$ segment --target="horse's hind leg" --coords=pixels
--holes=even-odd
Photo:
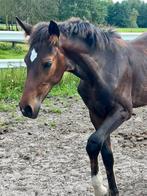
[[[101,152],[103,160],[104,165],[105,165],[107,176],[109,186],[110,196],[115,196],[119,195],[118,190],[116,184],[114,172],[113,170],[114,160],[112,151],[111,146],[110,135],[105,141],[101,150]]]

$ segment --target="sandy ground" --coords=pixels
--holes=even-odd
[[[70,98],[66,99],[60,98],[50,98],[50,102],[43,105],[38,118],[34,120],[31,120],[23,117],[19,111],[0,113],[0,196],[84,196],[94,196],[93,189],[91,185],[89,161],[85,148],[87,140],[90,135],[94,130],[88,116],[88,112],[82,101],[76,98]],[[112,135],[112,141],[115,160],[115,171],[117,182],[120,192],[120,196],[147,196],[147,112],[147,108],[140,108],[134,111],[137,114],[132,119],[125,123],[117,130]],[[100,156],[100,162],[102,173],[104,178],[104,182],[107,186],[107,182],[103,165]]]

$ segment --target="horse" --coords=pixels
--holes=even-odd
[[[69,72],[80,78],[80,82],[77,90],[82,99],[89,111],[90,118],[95,130],[90,136],[87,142],[86,150],[90,160],[92,184],[94,188],[94,192],[95,196],[103,196],[108,195],[115,196],[119,195],[114,173],[114,159],[111,144],[110,134],[115,130],[124,122],[131,118],[134,108],[147,105],[147,32],[132,41],[126,41],[121,38],[119,34],[112,29],[102,29],[89,22],[74,18],[61,22],[56,22],[52,20],[49,22],[43,22],[33,26],[22,21],[16,16],[17,21],[25,32],[26,36],[29,36],[29,49],[27,54],[24,59],[27,66],[27,76],[22,97],[19,104],[21,112],[25,116],[33,119],[37,117],[41,104],[47,95],[55,85],[59,83],[63,76],[64,72]],[[108,181],[108,189],[103,184],[102,177],[99,170],[98,157],[100,153],[105,167]]]

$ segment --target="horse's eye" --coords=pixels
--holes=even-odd
[[[45,68],[50,68],[52,64],[52,63],[53,62],[49,61],[43,64],[44,69]]]

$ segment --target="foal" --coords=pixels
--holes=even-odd
[[[18,23],[24,30],[26,35],[30,36],[29,41],[30,47],[25,59],[27,67],[27,77],[23,94],[20,103],[20,108],[24,116],[31,118],[36,118],[37,116],[42,102],[55,84],[59,83],[65,71],[71,72],[81,79],[78,87],[78,91],[84,102],[89,110],[91,121],[95,128],[95,132],[89,137],[86,148],[88,154],[90,159],[92,183],[95,191],[95,196],[103,196],[108,194],[112,196],[117,196],[119,195],[113,170],[114,161],[111,146],[110,134],[122,124],[122,123],[130,118],[132,114],[132,108],[147,105],[147,33],[144,34],[137,39],[131,42],[127,42],[121,39],[119,35],[111,30],[105,31],[100,29],[89,23],[78,19],[74,20],[70,20],[60,23],[55,23],[54,21],[50,21],[50,23],[40,23],[35,26],[28,25],[17,18]],[[108,192],[102,183],[102,179],[99,173],[98,156],[101,151],[104,166],[105,164],[109,187]]]

